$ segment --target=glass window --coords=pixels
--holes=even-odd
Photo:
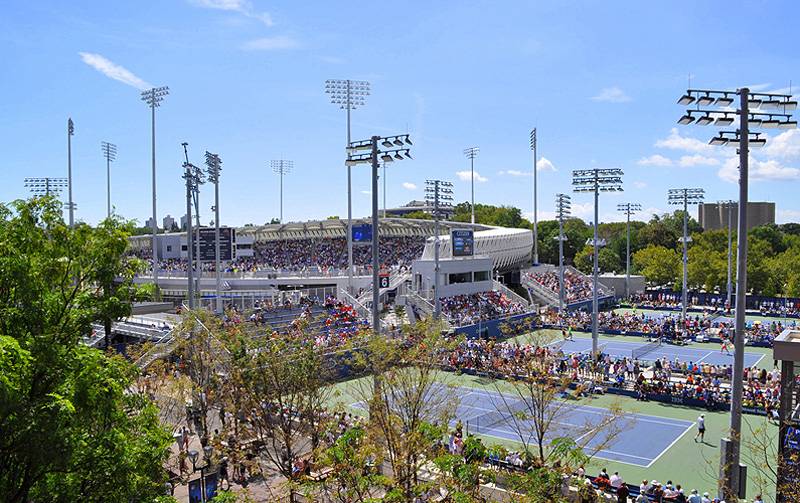
[[[467,272],[468,273],[463,273],[449,274],[449,284],[469,283],[472,281],[471,277],[471,273]]]
[[[489,271],[478,271],[474,272],[474,281],[476,282],[481,281],[485,281],[489,280]]]

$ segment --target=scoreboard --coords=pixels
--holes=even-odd
[[[454,229],[451,233],[452,253],[453,257],[457,257],[474,256],[474,230]]]

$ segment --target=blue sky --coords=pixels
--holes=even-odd
[[[0,51],[7,70],[0,82],[0,142],[4,155],[1,202],[25,196],[24,176],[66,176],[66,119],[75,120],[73,143],[74,191],[78,218],[94,223],[105,216],[105,165],[99,145],[104,139],[118,145],[118,160],[112,165],[112,199],[118,213],[143,223],[150,213],[150,115],[136,87],[169,85],[171,92],[157,113],[158,216],[184,214],[180,142],[189,142],[191,161],[200,163],[205,149],[219,154],[223,161],[221,198],[223,224],[262,223],[278,215],[278,180],[269,166],[270,159],[293,159],[295,169],[285,180],[285,221],[346,215],[345,116],[324,94],[325,78],[369,79],[373,88],[365,106],[353,112],[353,139],[407,132],[412,135],[414,160],[396,163],[387,169],[389,207],[422,198],[425,178],[454,180],[456,201],[469,199],[468,160],[461,154],[465,147],[478,145],[476,202],[516,205],[529,215],[532,208],[530,128],[539,128],[539,216],[551,217],[555,192],[570,192],[571,169],[618,166],[624,170],[625,193],[601,197],[601,221],[614,220],[617,202],[640,202],[647,213],[667,211],[666,189],[685,186],[706,188],[708,200],[736,198],[736,162],[731,148],[705,146],[715,129],[675,124],[683,109],[675,104],[692,74],[692,86],[772,91],[800,85],[796,35],[787,20],[798,19],[800,7],[795,1],[751,2],[532,1],[528,2],[412,1],[400,3],[244,0],[40,1],[5,1],[0,22]],[[800,202],[796,196],[800,171],[800,133],[771,131],[768,146],[752,158],[751,199],[776,201],[779,221],[800,221]],[[354,216],[368,215],[370,206],[368,168],[354,170]],[[573,194],[574,213],[585,218],[592,212],[590,195]],[[204,222],[211,220],[212,188],[205,186],[200,198]]]

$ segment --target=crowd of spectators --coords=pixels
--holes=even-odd
[[[591,281],[584,275],[565,269],[564,274],[564,284],[565,298],[567,303],[571,303],[586,300],[592,298],[593,292],[593,287]],[[525,273],[524,279],[534,282],[551,291],[557,295],[559,294],[559,278],[558,271],[553,270],[545,272]]]
[[[459,295],[441,298],[442,313],[452,322],[459,326],[464,326],[526,312],[525,305],[510,300],[504,293],[496,291],[488,291],[465,295]]]

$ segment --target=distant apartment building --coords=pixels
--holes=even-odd
[[[698,206],[698,220],[701,226],[706,230],[719,230],[728,228],[728,217],[729,213],[728,206],[724,204],[712,203],[703,203]],[[776,207],[774,202],[748,202],[747,211],[747,229],[763,225],[775,223]],[[730,210],[732,226],[735,230],[738,225],[738,203],[733,203]]]
[[[162,219],[163,229],[170,232],[175,224],[175,219],[168,214]]]

